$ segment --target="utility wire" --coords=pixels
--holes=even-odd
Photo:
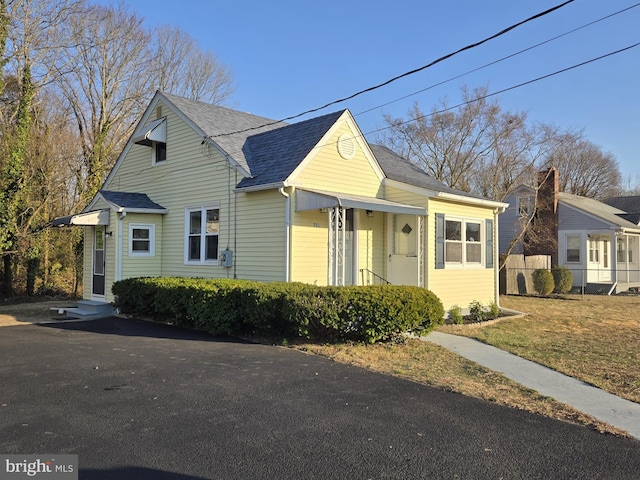
[[[357,92],[351,95],[325,104],[319,107],[311,109],[295,115],[254,127],[210,136],[209,138],[213,138],[232,135],[249,131],[255,130],[280,123],[297,118],[310,113],[313,113],[331,106],[354,98],[365,93],[378,89],[400,79],[414,74],[431,67],[460,53],[477,47],[487,42],[505,34],[512,30],[529,22],[547,15],[573,2],[575,0],[567,0],[567,1],[530,17],[506,28],[497,33],[477,42],[461,48],[451,53],[445,55],[427,64],[415,69],[396,76],[384,82]]]
[[[516,89],[554,76],[577,68],[603,59],[623,52],[631,49],[640,46],[639,42],[623,48],[562,69],[533,79],[490,93],[486,95],[469,100],[450,107],[445,108],[440,110],[401,122],[395,123],[393,127],[403,125],[436,115],[473,103]],[[389,129],[393,126],[387,126],[364,133],[363,136]]]
[[[640,6],[640,2],[633,5],[588,23],[529,47],[486,64],[463,73],[439,82],[417,91],[403,96],[385,103],[354,114],[354,116],[358,116],[386,106],[408,98],[445,84],[486,68],[546,44],[585,28]]]

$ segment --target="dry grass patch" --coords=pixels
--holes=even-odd
[[[483,328],[457,331],[456,334],[472,337],[546,366],[596,386],[626,399],[640,403],[640,296],[584,296],[566,296],[562,298],[549,298],[505,296],[500,299],[503,307],[527,313],[523,318],[508,320]]]
[[[307,343],[296,345],[295,348],[324,356],[336,361],[411,380],[426,385],[474,397],[534,413],[592,427],[601,432],[625,436],[623,432],[577,410],[520,385],[498,373],[463,358],[439,346],[417,340],[408,340],[400,344],[376,344],[372,345],[354,344],[342,344],[320,345]]]

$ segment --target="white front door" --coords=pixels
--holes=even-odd
[[[388,281],[396,285],[410,285],[414,286],[418,285],[418,228],[416,215],[402,214],[390,214],[391,223],[392,221],[389,261]]]
[[[611,282],[611,248],[610,250],[611,243],[609,237],[592,235],[588,240],[588,262],[587,283],[606,283]]]

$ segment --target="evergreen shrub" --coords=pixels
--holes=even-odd
[[[384,285],[366,286],[324,287],[298,283],[266,283],[242,280],[177,278],[131,278],[116,282],[112,289],[116,299],[116,306],[124,312],[162,322],[204,330],[213,334],[241,334],[285,337],[293,336],[326,341],[339,341],[350,340],[370,343],[387,340],[406,331],[422,335],[444,321],[444,309],[438,297],[431,292],[419,287]]]

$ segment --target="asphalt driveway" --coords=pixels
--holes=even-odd
[[[50,453],[79,455],[81,479],[253,479],[482,478],[638,478],[640,467],[640,442],[601,434],[591,430],[341,364],[289,349],[248,343],[140,321],[114,318],[93,321],[0,327],[0,454]]]

